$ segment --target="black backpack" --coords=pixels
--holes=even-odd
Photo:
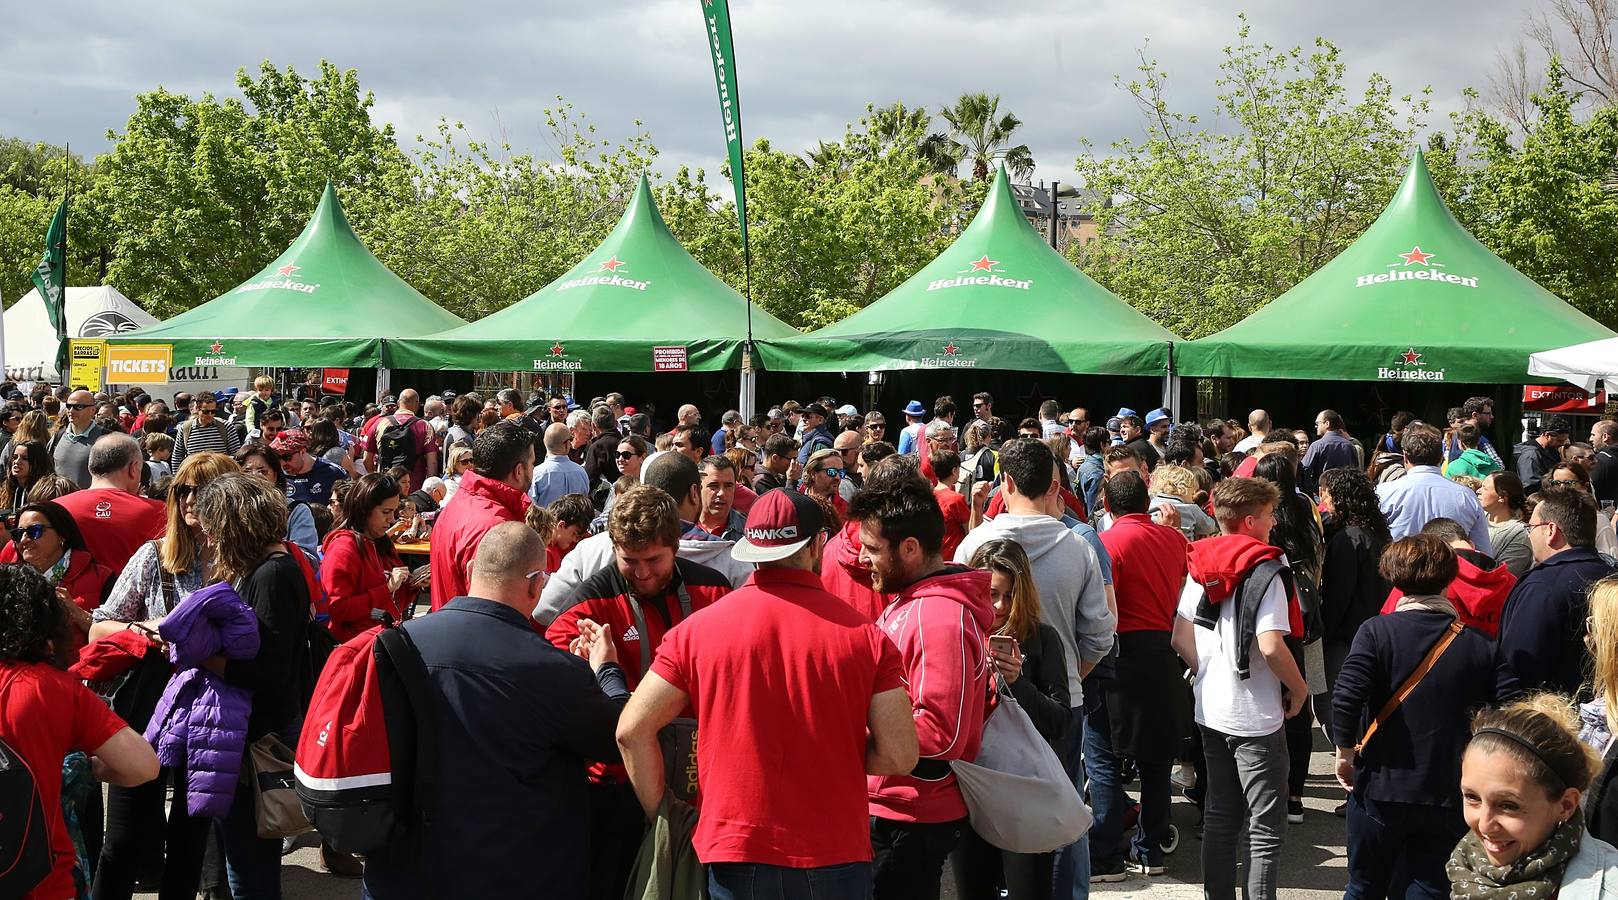
[[[50,845],[50,827],[36,778],[27,762],[5,740],[0,740],[0,898],[17,898],[27,894],[52,873],[54,861]],[[60,771],[52,771],[51,775],[60,778]]]
[[[415,443],[411,428],[415,421],[414,417],[402,423],[394,416],[386,416],[378,423],[376,439],[378,466],[378,471],[385,471],[396,465],[413,471],[417,456]]]

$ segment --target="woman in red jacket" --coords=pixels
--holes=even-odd
[[[53,588],[73,629],[72,655],[66,662],[72,662],[78,650],[86,644],[91,622],[91,612],[101,605],[111,590],[116,574],[111,568],[93,559],[74,519],[64,508],[52,501],[23,506],[17,513],[17,527],[12,529],[10,535],[21,561],[42,573]]]
[[[379,623],[372,613],[379,611],[391,621],[400,621],[420,586],[412,584],[411,574],[393,550],[392,543],[385,535],[398,519],[400,500],[398,483],[388,475],[372,473],[361,478],[347,494],[338,519],[322,546],[321,581],[330,601],[330,629],[338,641],[347,641]]]

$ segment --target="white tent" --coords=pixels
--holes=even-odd
[[[4,312],[4,364],[7,377],[25,381],[53,381],[59,378],[55,361],[57,343],[41,296],[35,288]],[[156,324],[158,320],[111,286],[67,287],[67,334],[69,338],[100,338]]]
[[[1537,376],[1559,378],[1578,386],[1591,393],[1595,392],[1598,380],[1610,384],[1618,381],[1618,338],[1607,338],[1575,345],[1534,353],[1529,356],[1528,374]]]

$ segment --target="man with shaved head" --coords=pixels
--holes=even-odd
[[[535,872],[542,872],[547,889],[560,897],[587,897],[591,892],[589,829],[580,827],[580,811],[587,808],[586,760],[618,760],[613,731],[629,694],[609,631],[591,622],[582,622],[571,652],[552,647],[528,622],[544,581],[545,548],[537,533],[519,521],[497,524],[483,535],[472,561],[468,591],[434,613],[408,622],[403,630],[421,655],[438,708],[439,759],[434,774],[440,791],[431,836],[413,830],[366,859],[365,894],[374,898],[442,896],[509,897],[533,892]]]
[[[71,479],[81,489],[90,484],[89,459],[92,445],[106,432],[94,422],[96,403],[94,395],[85,389],[70,393],[64,405],[67,412],[67,421],[54,435],[50,446],[56,473]]]
[[[407,388],[397,396],[398,409],[368,422],[364,428],[364,460],[368,471],[383,472],[395,465],[401,465],[410,470],[412,487],[419,487],[428,476],[440,474],[438,447],[431,428],[425,419],[420,418],[420,396],[415,390]],[[388,442],[389,432],[397,429],[404,429],[406,440]],[[384,452],[384,444],[400,448],[392,453]]]
[[[543,438],[546,451],[546,458],[535,467],[529,494],[532,502],[546,506],[566,495],[576,493],[589,494],[590,481],[585,469],[569,458],[569,449],[573,439],[572,429],[566,424],[553,422],[546,427]]]

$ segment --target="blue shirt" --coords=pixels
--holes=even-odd
[[[286,474],[286,489],[289,500],[325,505],[330,502],[333,484],[348,477],[347,471],[323,458],[316,457],[309,471],[300,475]]]
[[[905,426],[901,431],[896,451],[901,454],[907,454],[915,451],[923,428],[922,423],[912,423]]]
[[[1436,466],[1411,466],[1404,477],[1376,486],[1381,508],[1388,520],[1392,539],[1397,540],[1418,533],[1432,519],[1443,517],[1452,519],[1466,529],[1475,548],[1486,554],[1493,553],[1488,531],[1488,522],[1477,497],[1473,491],[1444,477]]]
[[[1078,536],[1091,546],[1097,556],[1104,585],[1113,585],[1111,561],[1106,549],[1097,532],[1092,526],[1064,513],[1061,520],[1074,534]]]
[[[568,494],[579,493],[588,495],[590,487],[588,476],[583,467],[569,459],[565,454],[550,454],[535,469],[530,491],[530,496],[534,503],[544,506]]]

